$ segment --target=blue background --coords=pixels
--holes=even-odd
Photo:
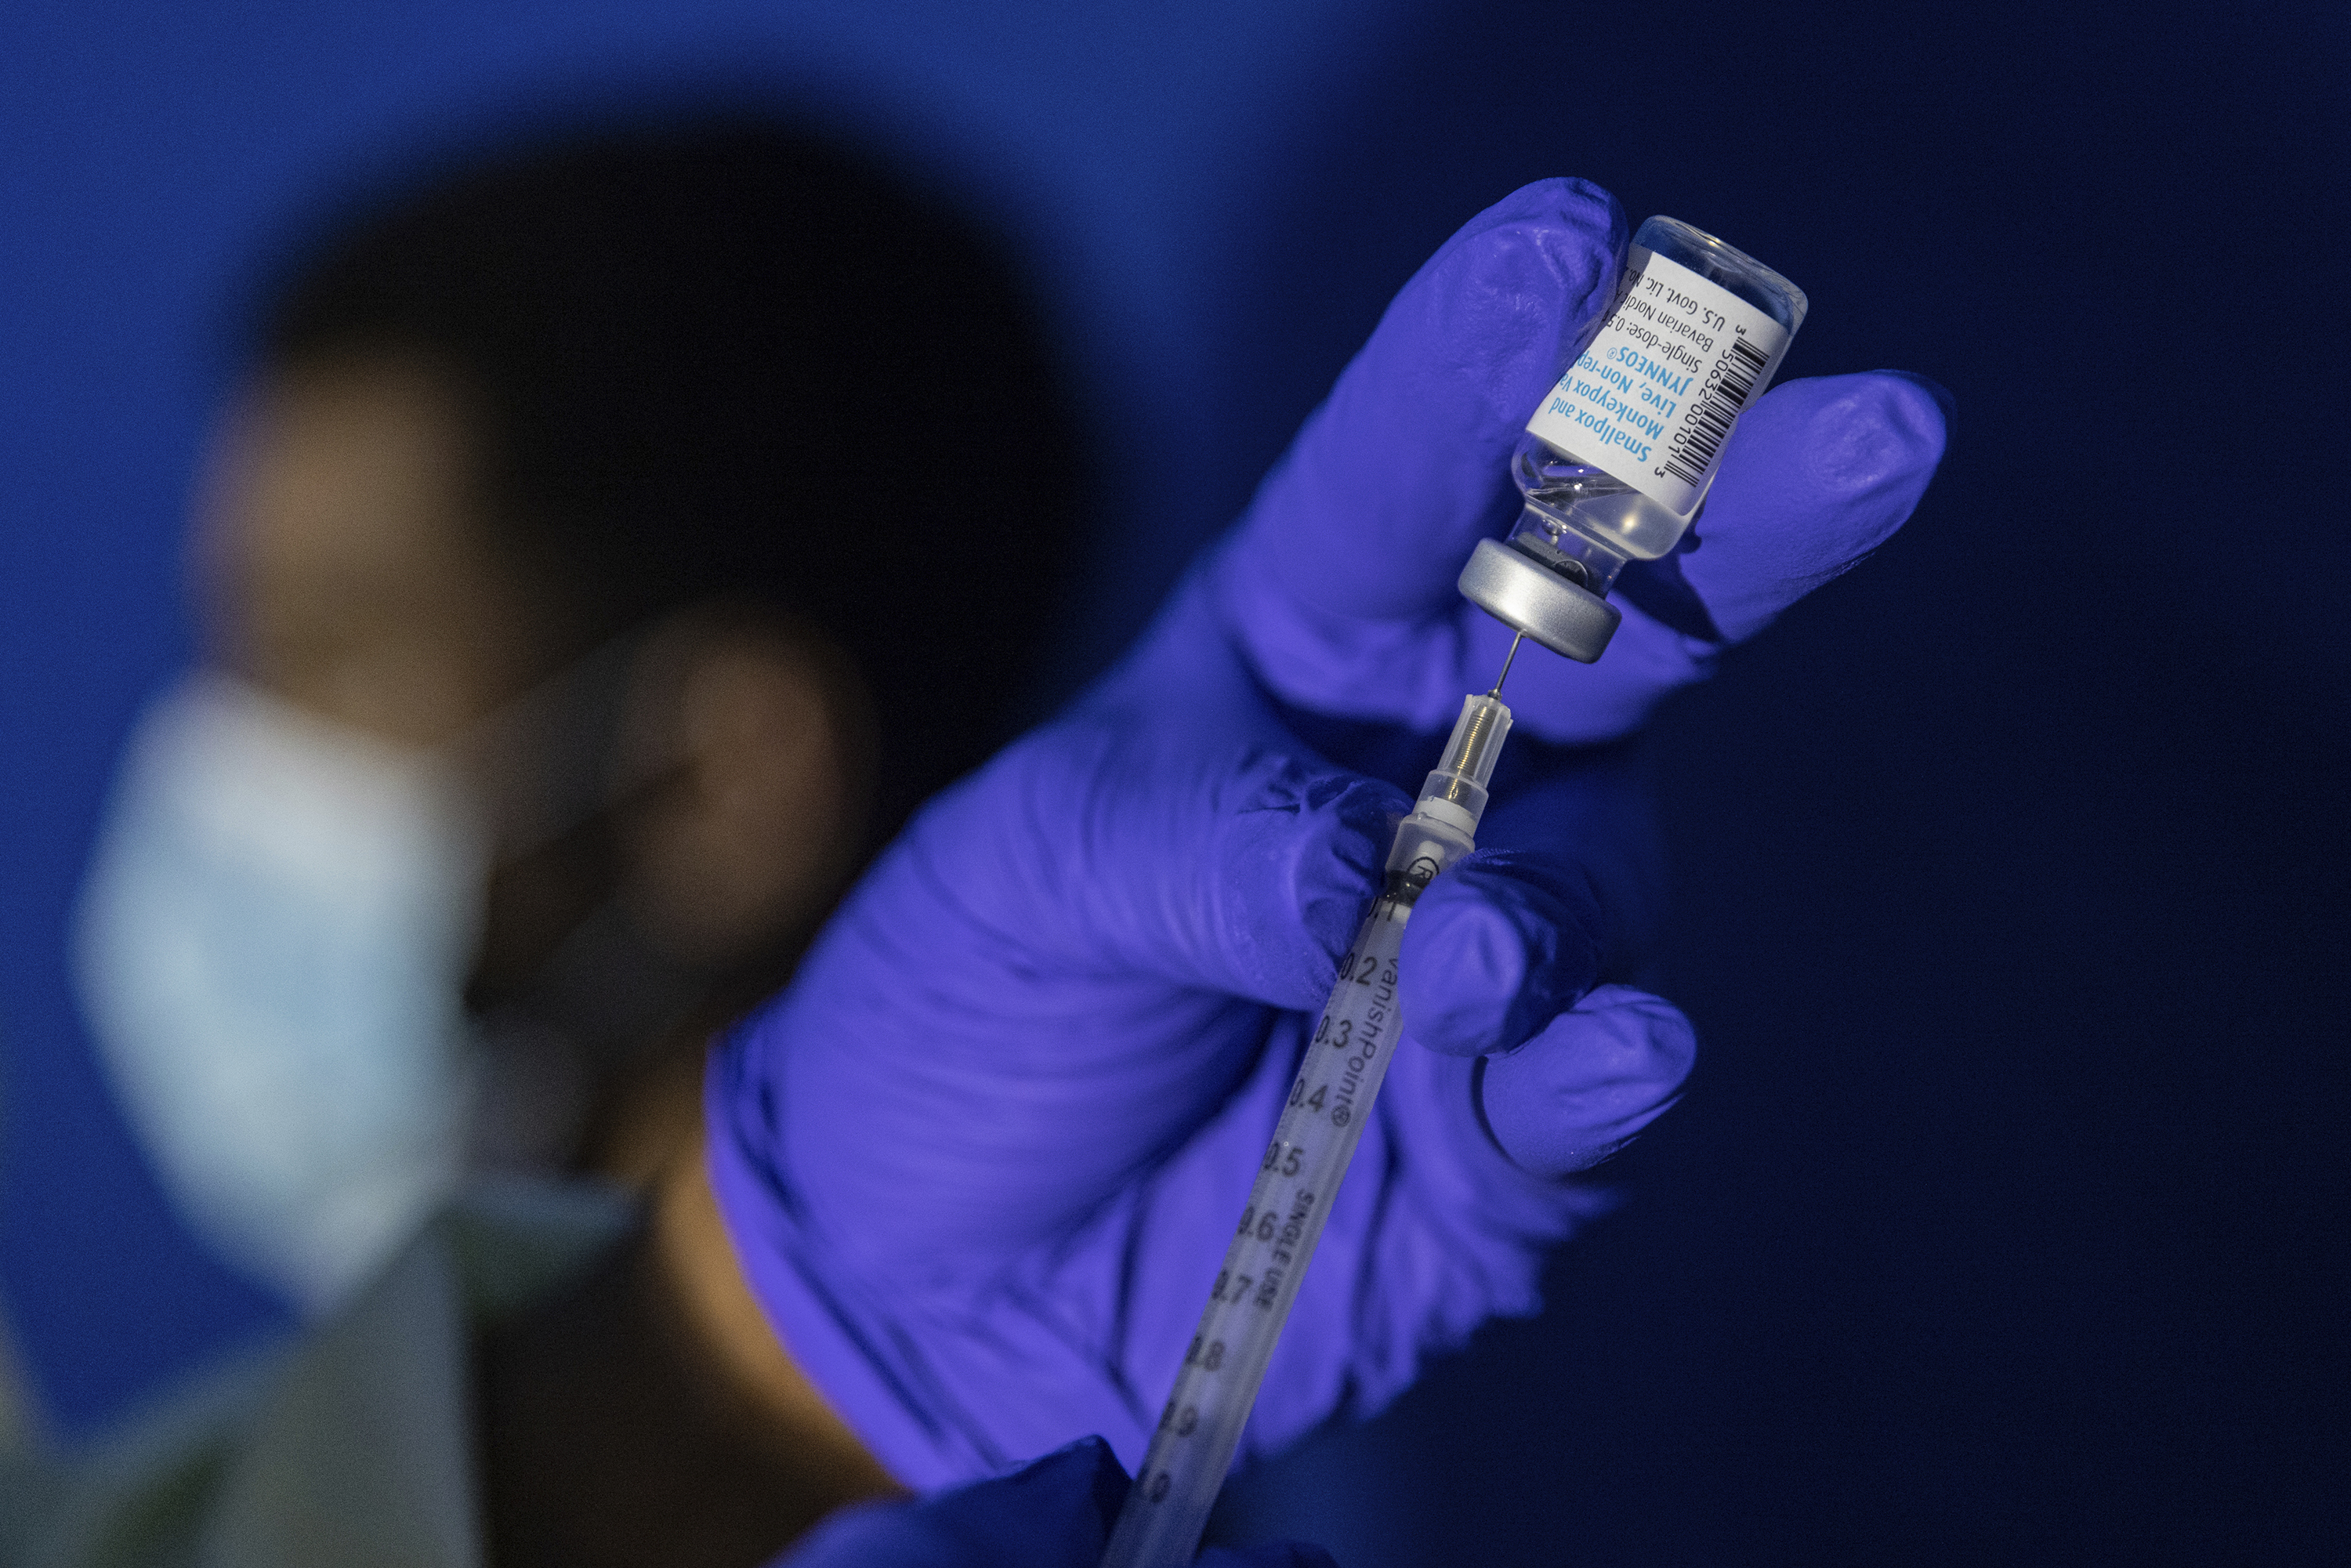
[[[85,1436],[214,1350],[281,1328],[281,1309],[207,1261],[172,1221],[94,1071],[65,980],[62,923],[125,725],[188,648],[175,558],[203,424],[231,371],[223,307],[256,259],[321,195],[521,102],[747,74],[772,78],[1000,216],[1052,295],[1118,480],[1092,619],[1072,632],[1068,676],[1113,650],[1196,542],[1229,517],[1399,282],[1458,221],[1527,178],[1572,172],[1729,237],[1797,278],[1815,303],[1787,373],[1914,367],[1956,390],[1961,427],[1942,480],[1910,530],[1667,710],[1651,747],[1680,867],[1669,971],[1708,1047],[1690,1098],[1622,1163],[1633,1203],[1558,1260],[1543,1319],[1493,1328],[1370,1427],[1325,1435],[1235,1489],[1224,1527],[1321,1538],[1347,1563],[2328,1560],[2345,1545],[2345,792],[2351,539],[2341,487],[2346,37],[2340,7],[1829,5],[1767,9],[1306,0],[1289,5],[529,3],[18,4],[0,18],[0,1301],[52,1428]]]

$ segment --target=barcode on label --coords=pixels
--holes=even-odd
[[[1693,486],[1699,486],[1768,361],[1768,355],[1746,339],[1733,339],[1701,402],[1693,408],[1663,464],[1663,470]]]

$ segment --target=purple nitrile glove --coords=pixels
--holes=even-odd
[[[1613,200],[1587,183],[1553,181],[1524,188],[1471,222],[1406,286],[1233,533],[1207,553],[1132,655],[1064,715],[932,803],[859,884],[784,995],[736,1031],[706,1081],[711,1174],[746,1276],[792,1353],[884,1464],[918,1488],[967,1480],[1093,1431],[1138,1464],[1320,1007],[1376,882],[1393,824],[1468,692],[1490,685],[1510,635],[1455,593],[1461,561],[1513,515],[1504,460],[1526,418],[1609,300],[1627,228]],[[1278,1447],[1336,1411],[1374,1411],[1488,1316],[1534,1312],[1541,1254],[1606,1200],[1568,1176],[1617,1147],[1672,1102],[1693,1058],[1690,1028],[1667,1002],[1632,988],[1658,885],[1652,824],[1624,738],[1666,693],[1704,675],[1714,653],[1879,543],[1909,514],[1941,455],[1945,419],[1930,384],[1884,373],[1795,383],[1769,394],[1739,426],[1693,546],[1621,580],[1625,621],[1597,667],[1525,653],[1506,694],[1518,716],[1475,855],[1431,886],[1415,909],[1398,967],[1405,1034],[1261,1393],[1243,1450]]]
[[[1090,1437],[1002,1477],[919,1500],[873,1504],[849,1510],[830,1519],[779,1561],[774,1568],[1096,1568],[1130,1483],[1106,1442]],[[1329,1553],[1317,1546],[1271,1542],[1240,1551],[1212,1549],[1196,1559],[1202,1568],[1337,1568]]]

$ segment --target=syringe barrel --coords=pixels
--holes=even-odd
[[[1405,925],[1418,896],[1435,876],[1476,848],[1474,835],[1512,715],[1496,696],[1468,695],[1445,750],[1411,813],[1399,824],[1387,863],[1387,882],[1342,961],[1334,988],[1311,1040],[1238,1227],[1102,1563],[1102,1568],[1177,1568],[1189,1562],[1242,1432],[1258,1387],[1400,1036],[1397,965]]]
[[[1183,1568],[1193,1561],[1203,1528],[1236,1452],[1262,1378],[1401,1036],[1396,964],[1413,896],[1390,894],[1377,898],[1342,961],[1330,1001],[1302,1051],[1299,1071],[1197,1325],[1100,1568]]]

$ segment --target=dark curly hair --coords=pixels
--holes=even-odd
[[[687,605],[728,601],[820,627],[850,656],[884,715],[873,831],[886,836],[921,799],[979,760],[1002,736],[1061,590],[1080,487],[1074,424],[1036,311],[1000,251],[977,225],[815,132],[761,114],[733,113],[551,134],[426,177],[326,225],[260,311],[256,344],[265,363],[286,367],[373,351],[416,353],[459,377],[482,413],[475,456],[493,528],[575,608],[584,635],[602,638]]]

